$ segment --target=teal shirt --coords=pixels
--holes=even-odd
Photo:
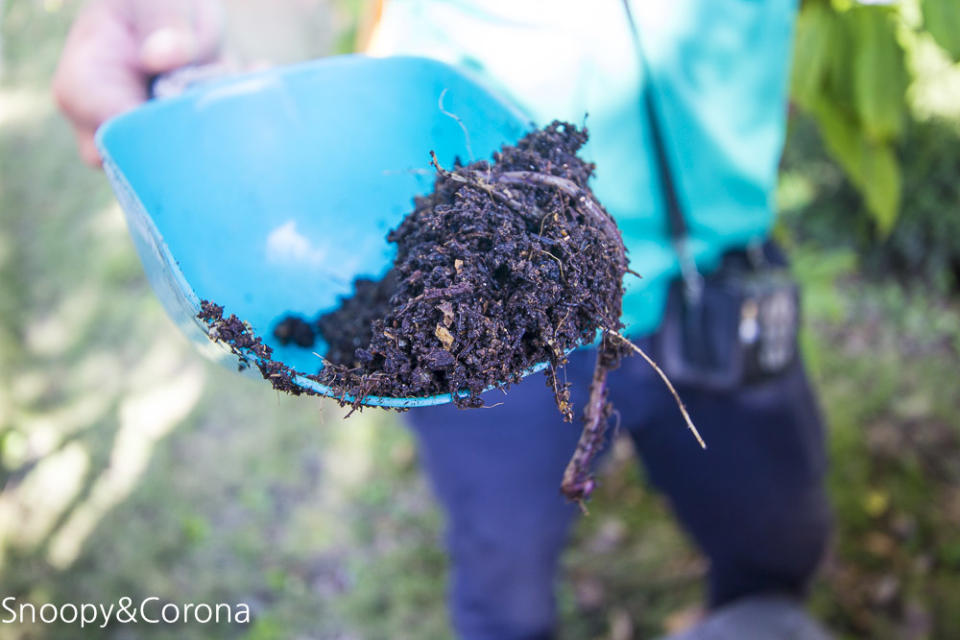
[[[623,233],[632,269],[644,277],[627,276],[623,320],[631,336],[654,332],[661,320],[669,283],[679,272],[679,262],[672,245],[640,93],[646,81],[652,83],[676,186],[690,230],[689,250],[704,273],[715,267],[724,251],[766,238],[773,221],[773,194],[785,130],[787,87],[796,0],[630,0],[652,78],[644,78],[622,0],[391,0],[387,5],[370,53],[419,55],[438,59],[480,74],[495,89],[520,106],[538,126],[559,119],[589,126],[590,140],[582,155],[598,165],[592,186],[597,197],[616,219]]]

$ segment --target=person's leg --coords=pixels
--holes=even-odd
[[[631,398],[640,398],[647,406],[628,413],[630,429],[653,484],[666,493],[677,516],[710,560],[710,605],[717,607],[744,596],[771,593],[802,595],[823,554],[830,531],[830,516],[823,480],[826,465],[823,428],[817,405],[799,361],[780,377],[726,394],[681,386],[678,391],[709,448],[701,450],[680,419],[675,401],[651,372],[636,371],[631,375],[622,375],[612,388],[612,400],[627,407]]]
[[[570,524],[578,510],[560,495],[559,486],[565,466],[575,447],[581,427],[581,422],[563,423],[542,375],[534,375],[510,389],[507,395],[489,393],[484,396],[488,404],[504,403],[491,409],[459,410],[450,405],[410,411],[409,421],[419,439],[421,459],[447,515],[447,536],[452,565],[450,596],[453,622],[459,636],[469,640],[513,640],[550,637],[555,621],[554,590],[557,566]],[[573,390],[575,404],[582,407],[595,356],[593,350],[573,353],[567,374],[576,381]]]

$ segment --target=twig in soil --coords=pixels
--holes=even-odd
[[[524,205],[513,198],[504,190],[498,190],[478,172],[463,169],[452,172],[445,169],[440,165],[435,152],[431,151],[431,164],[440,176],[448,178],[456,182],[474,187],[501,201],[518,213],[523,215],[525,210]]]
[[[547,187],[556,189],[582,205],[583,211],[593,218],[595,223],[612,237],[619,237],[619,232],[614,222],[585,190],[571,180],[559,176],[533,171],[510,171],[485,179],[479,172],[461,168],[453,173],[442,168],[435,153],[431,151],[431,163],[440,175],[461,183],[473,186],[499,200],[519,213],[523,214],[525,207],[510,195],[508,189],[498,190],[493,185],[512,185],[532,187]],[[536,210],[537,216],[544,216],[543,212]]]
[[[559,267],[560,274],[561,280],[563,277],[563,264],[561,259],[553,254],[543,250],[536,247],[533,247],[532,249],[556,261]]]
[[[499,174],[492,180],[498,184],[507,184],[548,187],[556,188],[584,206],[583,210],[591,216],[597,224],[613,237],[619,237],[619,233],[614,222],[586,192],[574,182],[565,178],[544,173],[528,171],[513,171]]]

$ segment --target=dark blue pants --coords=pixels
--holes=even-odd
[[[610,398],[621,415],[621,427],[631,434],[653,483],[667,495],[680,522],[710,560],[710,604],[718,606],[744,596],[765,593],[802,594],[822,554],[829,531],[829,515],[823,484],[825,461],[822,423],[803,369],[799,363],[778,378],[726,394],[691,388],[677,388],[709,447],[703,452],[684,425],[672,397],[641,357],[629,357],[610,377]],[[487,393],[487,404],[504,403],[491,409],[459,410],[449,405],[410,411],[409,419],[419,439],[421,456],[448,517],[448,541],[453,567],[451,598],[453,622],[460,636],[471,640],[503,640],[550,637],[555,615],[553,592],[559,556],[578,508],[559,495],[560,478],[578,439],[581,423],[563,424],[542,375],[533,375],[505,394]],[[577,409],[583,408],[595,358],[593,349],[572,353],[567,371]]]

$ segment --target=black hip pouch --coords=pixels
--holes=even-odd
[[[660,366],[675,384],[718,390],[730,390],[778,375],[790,366],[797,357],[800,320],[800,289],[785,266],[764,260],[762,264],[751,264],[744,252],[734,252],[726,257],[717,271],[703,278],[701,285],[694,291],[680,278],[671,285],[663,322],[654,339],[654,350]],[[779,252],[771,248],[778,258]]]

